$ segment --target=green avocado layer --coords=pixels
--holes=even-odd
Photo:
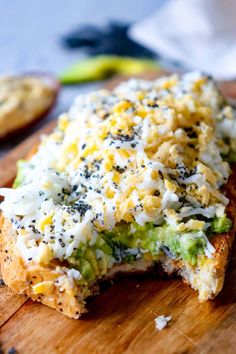
[[[120,223],[111,231],[106,231],[99,233],[96,241],[93,246],[81,246],[68,260],[69,264],[79,270],[86,281],[91,282],[103,276],[114,263],[132,263],[139,258],[150,259],[156,262],[165,252],[170,258],[183,259],[193,266],[197,264],[197,259],[199,255],[203,255],[206,244],[206,239],[200,235],[198,231],[191,231],[183,233],[177,232],[173,227],[166,224],[160,226],[156,226],[152,223],[148,223],[143,226],[134,223],[130,224],[124,223]],[[209,236],[214,233],[227,232],[231,226],[231,221],[225,217],[212,219]]]
[[[216,233],[222,233],[227,232],[231,229],[232,225],[232,221],[228,218],[225,216],[218,218],[217,217],[212,220],[211,225],[211,232]]]

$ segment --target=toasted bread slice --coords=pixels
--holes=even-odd
[[[1,142],[7,141],[8,137],[13,137],[22,133],[28,128],[32,127],[34,124],[46,116],[52,109],[56,101],[59,90],[59,84],[54,78],[49,75],[41,73],[34,73],[26,75],[18,76],[4,76],[0,77],[0,85],[1,89],[0,96],[0,100],[5,103],[0,110],[0,138]]]
[[[218,189],[228,180],[230,166],[214,151],[218,149],[213,134],[215,125],[207,105],[208,96],[196,100],[203,109],[192,115],[192,103],[188,101],[179,106],[179,96],[175,97],[176,109],[175,114],[169,109],[169,113],[161,124],[170,130],[157,147],[156,123],[152,123],[153,130],[149,133],[146,117],[153,109],[160,118],[166,109],[166,84],[164,80],[163,109],[154,102],[143,105],[143,96],[137,95],[137,101],[127,100],[127,91],[115,93],[119,103],[114,106],[117,117],[117,129],[113,136],[114,114],[104,114],[104,98],[98,105],[97,117],[100,123],[84,121],[87,134],[85,141],[78,150],[77,134],[80,139],[80,112],[85,103],[79,99],[70,113],[75,115],[71,123],[67,115],[62,115],[59,120],[59,130],[49,138],[55,149],[52,157],[62,174],[56,170],[52,173],[50,157],[45,180],[33,184],[41,173],[40,160],[51,156],[51,145],[38,151],[42,156],[36,154],[35,169],[26,170],[31,179],[30,190],[23,186],[23,193],[14,200],[15,191],[1,190],[5,199],[2,209],[7,218],[2,216],[0,242],[1,246],[0,259],[3,278],[10,288],[45,304],[73,318],[77,318],[86,311],[85,300],[99,292],[100,282],[105,279],[112,279],[119,273],[158,271],[157,263],[168,275],[176,273],[194,289],[198,291],[200,301],[214,298],[222,289],[228,260],[234,237],[235,221],[229,232],[210,235],[205,231],[214,232],[218,229],[211,228],[213,221],[223,215],[229,226],[217,230],[229,230],[230,222],[226,217],[225,210],[231,220],[235,220],[236,193],[235,188],[236,167],[231,175],[223,191]],[[228,119],[220,109],[224,99],[214,90],[214,86],[210,81],[208,89],[218,97],[219,114],[223,116],[216,128],[228,135],[232,122],[230,108],[225,106]],[[194,75],[186,76],[186,81],[173,77],[168,85],[180,81],[180,88],[193,79],[196,91],[209,79]],[[77,162],[72,172],[82,177],[72,181],[63,174],[68,164],[66,156]],[[151,154],[156,165],[139,145],[138,137],[145,140],[145,133],[149,136]],[[57,144],[64,133],[69,144],[57,157]],[[202,153],[193,139],[198,139],[211,163],[205,165],[201,162]],[[111,169],[115,171],[111,190],[107,178]],[[97,141],[96,149],[91,146],[86,150],[87,140]],[[186,162],[182,165],[178,163],[183,160],[178,151],[186,152]],[[193,213],[186,212],[193,201],[191,191],[195,197]],[[193,249],[196,244],[191,242],[191,231],[196,243],[202,238],[197,246],[197,254]],[[229,152],[232,145],[225,146],[223,138],[218,141]],[[138,127],[131,135],[127,134],[127,127],[132,132],[135,123]],[[127,193],[122,189],[126,182],[129,188]],[[168,126],[173,117],[176,127]],[[137,170],[137,179],[133,179],[133,169]],[[176,238],[172,244],[168,243],[168,237]],[[120,149],[122,153],[117,161],[116,152]],[[175,225],[181,228],[166,228],[173,225],[173,215]],[[136,162],[134,166],[129,158],[130,154]],[[182,112],[183,121],[179,119],[179,108]],[[137,121],[135,113],[138,109],[140,116]],[[30,223],[23,217],[31,215]],[[196,183],[197,189],[192,189],[191,183]],[[117,233],[117,238],[110,235],[113,231]],[[89,100],[86,110],[92,108]],[[127,109],[132,119],[127,119]],[[139,162],[140,153],[145,155]],[[8,212],[8,207],[13,209],[13,213]],[[111,96],[106,93],[100,93],[99,95]],[[117,192],[120,199],[113,197]],[[125,96],[120,102],[120,94]],[[212,138],[212,146],[207,143]],[[208,188],[213,195],[208,196]],[[195,219],[194,215],[200,215],[199,219]],[[195,123],[196,131],[191,130]],[[85,156],[89,155],[92,163]],[[225,198],[224,191],[230,202]],[[192,123],[187,117],[192,117]],[[173,140],[173,130],[176,134]],[[93,94],[89,99],[94,100]]]
[[[1,217],[1,251],[0,256],[2,276],[6,284],[14,291],[20,294],[24,294],[32,298],[33,300],[41,302],[72,318],[79,318],[80,314],[86,312],[85,300],[80,287],[75,285],[71,288],[65,289],[55,286],[55,280],[61,275],[57,270],[57,264],[53,263],[48,266],[44,266],[30,262],[26,264],[22,258],[15,244],[17,235],[12,228],[11,222]],[[212,244],[216,250],[212,258],[207,259],[202,266],[192,266],[188,263],[184,261],[174,260],[165,255],[160,260],[160,264],[163,270],[169,275],[177,273],[182,277],[183,281],[187,283],[195,290],[199,291],[199,300],[203,301],[214,298],[222,289],[227,265],[234,237],[235,228],[236,204],[236,168],[234,168],[231,176],[225,188],[226,193],[230,200],[228,207],[228,213],[232,220],[234,220],[234,224],[230,232],[222,234],[216,234],[212,240]],[[132,264],[118,264],[111,268],[104,278],[111,279],[118,273],[122,272],[127,273],[151,271],[153,264],[151,261],[145,261],[141,259]],[[91,287],[91,295],[97,294],[99,289],[98,282]],[[43,290],[37,291],[37,286],[44,286]]]

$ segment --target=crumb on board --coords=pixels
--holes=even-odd
[[[160,331],[164,329],[167,325],[170,320],[171,320],[172,316],[169,316],[161,315],[157,317],[156,317],[154,321],[155,321],[155,325],[156,329]]]

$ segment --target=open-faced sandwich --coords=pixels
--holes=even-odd
[[[214,298],[222,288],[228,258],[233,239],[234,204],[236,199],[229,161],[236,155],[236,126],[235,113],[222,96],[213,80],[198,73],[192,73],[182,76],[175,75],[151,81],[133,79],[121,84],[111,92],[104,90],[80,96],[75,101],[69,112],[60,116],[57,128],[48,136],[43,137],[41,143],[28,159],[19,162],[17,176],[12,189],[1,188],[0,193],[5,198],[1,205],[2,214],[1,229],[1,267],[4,280],[14,291],[28,295],[33,299],[42,302],[71,317],[76,318],[86,311],[85,302],[86,298],[97,293],[99,284],[102,279],[113,277],[117,272],[146,271],[158,264],[169,274],[176,272],[199,293],[199,300]]]
[[[45,74],[27,74],[29,75],[15,76],[0,76],[0,140],[6,140],[9,136],[14,135],[29,126],[30,126],[48,113],[53,106],[56,100],[59,88],[58,84],[54,78]]]

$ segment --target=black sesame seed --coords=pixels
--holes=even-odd
[[[170,172],[169,177],[173,180],[175,180],[177,178],[172,174]]]
[[[163,180],[164,178],[163,173],[159,170],[158,172],[161,179]]]
[[[124,173],[127,168],[126,166],[124,167],[120,167],[119,165],[115,165],[114,167],[113,165],[113,169],[120,173]]]
[[[16,354],[17,352],[17,350],[13,347],[12,347],[8,350],[8,354]]]
[[[149,107],[153,108],[157,108],[160,106],[158,104],[154,103],[150,104],[150,103],[146,105]]]
[[[87,204],[81,200],[77,202],[76,202],[73,207],[79,212],[81,216],[84,216],[88,209],[89,210],[91,209],[91,206],[88,204]]]
[[[3,279],[1,277],[0,280],[0,287],[6,286],[5,285],[5,283]]]

